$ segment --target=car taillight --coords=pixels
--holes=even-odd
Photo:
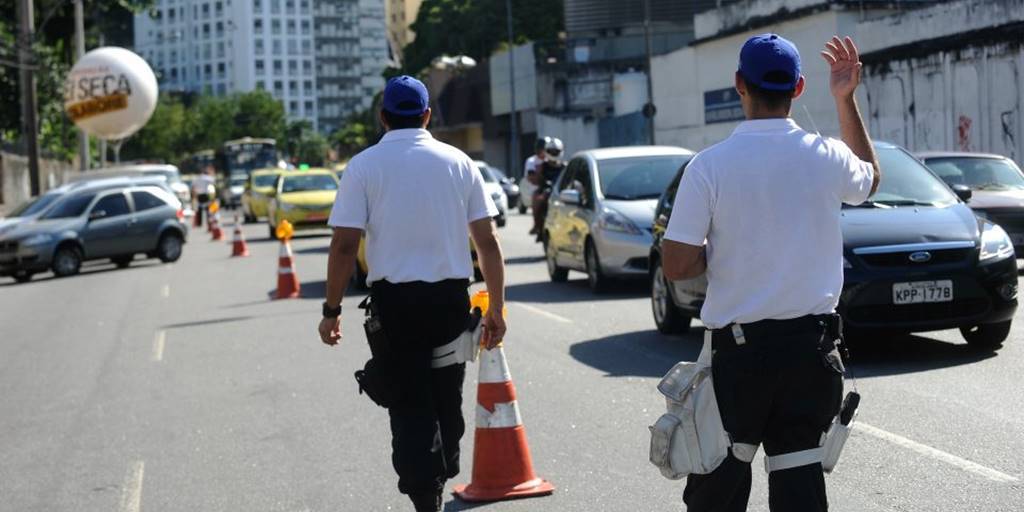
[[[179,221],[183,221],[185,218],[185,213],[183,209],[179,208],[176,213],[176,216]]]

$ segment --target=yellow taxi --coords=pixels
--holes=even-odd
[[[276,239],[276,225],[283,220],[288,220],[294,227],[296,231],[307,229],[322,229],[327,227],[327,223],[338,189],[339,180],[333,171],[320,168],[314,168],[306,170],[284,171],[279,174],[268,207],[267,217],[270,237]]]
[[[356,268],[353,277],[354,283],[358,289],[367,289],[366,282],[369,271],[366,254],[366,240],[365,235],[361,239],[357,255]],[[470,251],[472,260],[474,267],[474,280],[478,282],[484,280],[479,265],[478,256],[471,238],[468,247]]]
[[[274,192],[277,178],[284,170],[276,168],[266,168],[253,171],[250,175],[241,199],[244,218],[246,222],[256,222],[260,217],[266,217],[270,198]]]

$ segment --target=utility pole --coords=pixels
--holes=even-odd
[[[34,18],[32,0],[19,0],[18,9],[20,28],[19,47],[20,85],[22,100],[22,130],[28,158],[30,179],[30,190],[32,197],[40,194],[39,150],[38,143],[37,102],[34,68],[38,63],[33,62]]]
[[[85,52],[84,17],[83,0],[74,0],[75,47],[75,58],[76,62],[84,56]],[[90,165],[90,156],[89,139],[85,131],[79,128],[78,138],[79,146],[80,170],[85,171],[89,169]]]
[[[645,39],[646,63],[647,102],[643,109],[643,113],[647,120],[648,136],[649,144],[655,145],[655,135],[654,118],[656,111],[653,100],[652,53],[650,0],[644,0],[644,29]]]
[[[511,0],[506,0],[509,53],[510,106],[510,110],[509,115],[510,119],[509,158],[509,170],[513,176],[518,176],[520,171],[521,166],[517,163],[519,153],[518,144],[518,132],[516,106],[515,71],[513,25],[513,17],[512,4]]]

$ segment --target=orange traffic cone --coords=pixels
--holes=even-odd
[[[300,289],[300,285],[294,267],[292,252],[288,239],[282,239],[279,253],[278,284],[275,299],[295,298],[299,297]]]
[[[480,357],[478,397],[472,479],[470,485],[455,486],[454,494],[463,500],[471,502],[493,501],[547,495],[552,493],[555,488],[551,483],[537,477],[533,470],[532,461],[514,390],[503,349],[500,345],[494,349],[482,351]]]
[[[245,239],[240,227],[240,223],[237,214],[235,217],[232,246],[233,246],[231,257],[242,257],[249,256],[249,253]]]
[[[211,241],[219,241],[223,240],[223,233],[220,227],[219,222],[219,213],[213,213],[210,218],[211,234]]]

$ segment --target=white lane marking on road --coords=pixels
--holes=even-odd
[[[168,284],[164,284],[161,290],[161,296],[164,298],[168,298],[170,294],[170,285]]]
[[[854,432],[862,432],[928,457],[944,462],[960,469],[989,479],[996,482],[1007,483],[1017,482],[1018,478],[987,467],[932,447],[914,441],[873,426],[860,422],[855,422]]]
[[[119,512],[140,512],[142,487],[144,474],[144,461],[139,460],[133,463],[127,475],[122,487],[121,502]]]
[[[518,302],[513,303],[520,307],[534,313],[562,323],[573,323],[572,320],[561,316],[527,304]]]
[[[157,362],[162,361],[164,351],[166,334],[166,330],[160,330],[156,333],[153,346],[152,361]]]

